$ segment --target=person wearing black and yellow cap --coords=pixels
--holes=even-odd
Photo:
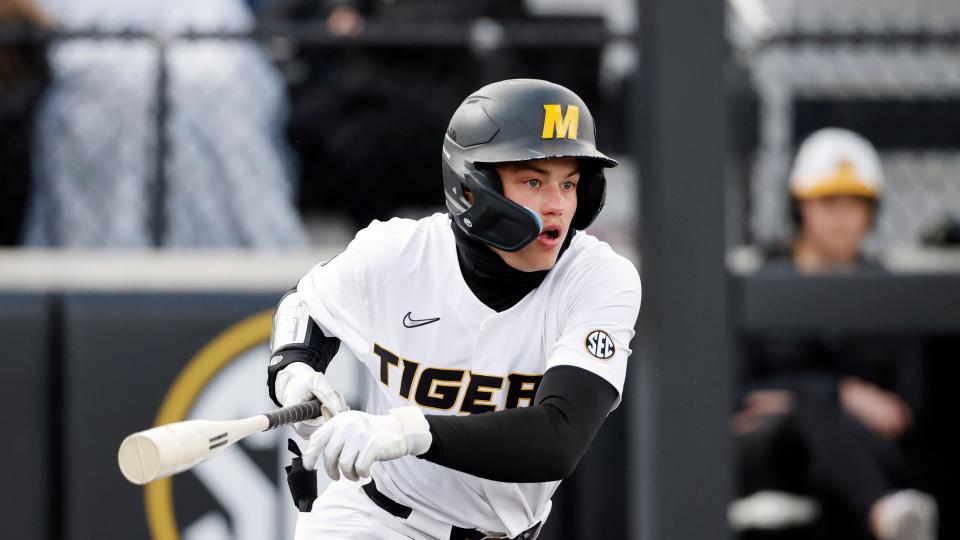
[[[741,498],[734,512],[744,528],[770,518],[772,508],[785,524],[812,516],[812,512],[785,493],[802,494],[819,504],[818,537],[891,540],[934,540],[938,509],[932,497],[915,489],[899,443],[911,431],[922,405],[920,359],[914,344],[895,336],[854,335],[826,327],[818,332],[753,335],[746,337],[741,368],[741,404],[732,421],[736,438]],[[864,257],[862,246],[877,217],[883,190],[883,176],[878,153],[864,137],[844,129],[826,128],[811,135],[799,149],[789,181],[791,208],[797,231],[790,247],[772,253],[763,272],[791,272],[806,275],[883,273],[883,268]]]
[[[792,265],[800,272],[807,273],[851,270],[864,262],[861,247],[875,221],[883,186],[883,176],[877,152],[869,142],[853,132],[836,128],[827,128],[814,133],[800,147],[790,179],[791,207],[797,231],[792,250]]]

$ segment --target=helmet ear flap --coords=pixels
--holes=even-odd
[[[578,230],[584,230],[593,222],[602,209],[605,203],[605,194],[606,182],[602,167],[588,160],[580,160],[580,180],[577,185],[577,210],[571,223],[572,228]]]
[[[502,196],[502,186],[498,175],[494,169],[465,163],[465,172],[459,181],[462,189],[472,193],[472,203],[468,203],[465,196],[461,198],[452,198],[448,192],[447,204],[457,225],[470,237],[507,252],[516,252],[537,238],[542,229],[542,222],[536,213]]]

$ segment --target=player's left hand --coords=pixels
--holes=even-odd
[[[328,381],[323,373],[315,371],[304,363],[296,362],[285,368],[278,374],[276,383],[277,395],[281,397],[281,403],[285,407],[304,402],[314,398],[321,402],[321,417],[293,424],[292,427],[297,434],[304,439],[309,439],[312,433],[328,419],[350,409],[341,393],[336,391]]]
[[[355,481],[362,477],[368,477],[373,463],[395,459],[408,455],[420,455],[428,450],[432,442],[432,437],[425,417],[418,407],[409,406],[393,409],[387,415],[373,415],[358,411],[349,411],[339,414],[327,421],[311,435],[306,449],[303,454],[303,465],[308,469],[316,469],[318,461],[322,457],[325,470],[332,480],[339,480],[341,473],[349,480]]]

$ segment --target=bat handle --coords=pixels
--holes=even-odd
[[[294,405],[281,408],[264,414],[267,418],[269,422],[268,426],[266,430],[271,430],[281,426],[319,417],[321,414],[321,405],[320,401],[316,399]]]

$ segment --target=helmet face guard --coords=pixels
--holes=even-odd
[[[472,204],[467,201],[462,189],[457,191],[462,195],[459,200],[452,200],[448,193],[447,203],[459,226],[471,237],[503,251],[512,252],[518,251],[536,239],[541,231],[542,223],[538,214],[534,211],[522,206],[502,195],[502,191],[495,187],[500,183],[495,172],[489,169],[484,170],[468,164],[468,171],[463,175],[462,186],[471,192],[473,199]],[[448,167],[444,163],[444,176],[448,174]]]
[[[469,236],[503,251],[518,251],[536,239],[541,231],[542,223],[537,213],[506,198],[499,178],[489,165],[559,157],[573,157],[578,159],[581,175],[577,190],[578,205],[571,226],[581,230],[590,225],[602,209],[605,195],[603,168],[615,166],[616,162],[596,149],[594,122],[586,106],[578,96],[566,88],[546,81],[519,79],[498,82],[487,86],[467,98],[454,114],[444,140],[442,165],[446,204],[455,221]],[[466,199],[465,189],[472,193],[472,203]]]

